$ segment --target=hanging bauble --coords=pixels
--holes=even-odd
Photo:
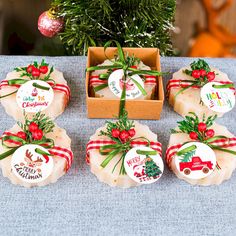
[[[38,23],[38,29],[41,33],[43,35],[50,38],[56,36],[62,29],[64,25],[64,21],[63,18],[56,16],[54,8],[44,12],[39,16]]]

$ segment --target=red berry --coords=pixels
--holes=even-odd
[[[40,75],[40,70],[37,68],[33,68],[32,73],[31,72],[32,76],[37,77],[41,76]]]
[[[212,129],[208,129],[210,130],[206,130],[205,135],[210,138],[214,136],[215,134],[214,130]]]
[[[206,71],[204,69],[200,69],[199,72],[200,72],[200,76],[204,77],[205,75],[206,77]]]
[[[35,141],[36,140],[41,140],[43,137],[43,131],[40,129],[37,130],[32,133],[32,136]]]
[[[29,126],[29,130],[31,133],[36,131],[37,129],[38,131],[38,126],[35,122],[31,122]]]
[[[207,76],[208,80],[209,81],[213,81],[215,78],[215,72],[208,72],[206,76]]]
[[[137,67],[138,66],[135,65],[131,66],[131,68],[137,69]]]
[[[206,131],[207,127],[207,126],[204,122],[200,122],[198,125],[198,130],[199,132],[203,132]]]
[[[189,135],[190,138],[194,140],[197,140],[198,138],[198,134],[195,132],[190,132]]]
[[[135,129],[130,129],[128,132],[130,137],[132,137],[136,134]]]
[[[27,136],[25,132],[21,131],[20,130],[17,134],[18,137],[24,139],[25,140]]]
[[[40,66],[39,69],[42,74],[46,74],[48,71],[48,66],[44,65],[46,66]]]
[[[193,70],[192,73],[192,77],[196,78],[196,79],[200,77],[200,75],[201,75],[199,70]]]
[[[120,134],[120,133],[119,129],[112,129],[112,133],[111,131],[113,137],[116,138],[118,138]]]
[[[32,73],[32,72],[35,67],[32,65],[28,65],[27,70],[26,68],[27,73]]]
[[[124,130],[122,132],[121,130],[119,137],[122,141],[126,141],[129,137],[129,135],[128,131]]]

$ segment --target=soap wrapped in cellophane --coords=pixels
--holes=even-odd
[[[87,161],[90,166],[91,171],[100,181],[112,186],[127,188],[143,184],[147,184],[155,182],[161,177],[164,168],[161,156],[161,144],[157,139],[157,135],[150,130],[148,126],[143,125],[136,121],[132,121],[128,120],[126,111],[117,122],[107,121],[105,126],[100,128],[91,136],[87,146]]]
[[[14,69],[14,71],[8,73],[6,77],[0,84],[0,99],[3,106],[8,115],[12,116],[15,120],[20,121],[24,120],[24,113],[26,113],[30,118],[36,113],[40,111],[48,116],[53,119],[63,113],[69,101],[70,95],[70,89],[67,82],[64,78],[63,73],[52,67],[43,60],[42,59],[41,63],[35,62],[25,67],[18,67]]]
[[[199,59],[198,61],[194,61],[190,66],[182,68],[178,71],[173,74],[172,79],[170,79],[167,85],[167,95],[170,105],[173,106],[174,110],[182,116],[186,116],[190,112],[195,112],[200,118],[204,114],[208,116],[216,114],[219,117],[223,116],[223,114],[232,110],[235,104],[235,91],[233,83],[228,77],[225,73],[216,68],[209,66],[206,61]]]
[[[115,99],[119,99],[121,95],[124,85],[126,85],[126,99],[145,100],[149,100],[154,98],[157,84],[156,77],[151,75],[142,75],[140,76],[136,75],[132,77],[143,87],[146,92],[145,94],[142,94],[137,85],[129,77],[126,83],[123,80],[123,69],[114,69],[111,71],[104,69],[102,70],[96,70],[91,73],[90,78],[89,84],[92,92],[94,90],[94,96],[100,98]],[[136,58],[132,60],[133,62],[131,67],[138,70],[151,70],[151,68],[147,66],[141,61]],[[106,66],[110,66],[115,63],[115,59],[111,60],[106,60],[102,63],[97,66],[99,67]],[[109,76],[108,80],[100,79],[100,75],[109,73]]]
[[[190,113],[184,120],[178,122],[178,127],[172,130],[167,151],[166,152],[166,160],[168,165],[178,178],[182,179],[193,185],[202,185],[206,186],[211,185],[219,185],[225,180],[229,179],[236,167],[236,137],[224,126],[215,123],[216,115],[207,117],[203,114],[203,119],[199,118],[195,113]]]
[[[30,119],[25,115],[25,120],[23,123],[19,122],[10,129],[4,132],[1,138],[0,149],[0,168],[1,166],[3,176],[9,179],[14,185],[20,185],[25,187],[44,186],[55,182],[68,171],[71,166],[73,159],[73,154],[71,150],[71,140],[66,133],[66,131],[55,124],[45,114],[37,113]]]

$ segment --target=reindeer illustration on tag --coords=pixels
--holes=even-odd
[[[21,163],[20,165],[22,166],[26,166],[34,169],[37,168],[37,171],[40,172],[41,172],[40,166],[42,165],[43,161],[40,157],[36,157],[38,158],[36,160],[32,160],[33,155],[29,150],[28,148],[25,153],[25,157],[24,159],[26,163],[26,164],[22,162]]]

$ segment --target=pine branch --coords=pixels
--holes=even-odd
[[[85,1],[81,0],[52,0],[52,6],[58,8],[58,16],[64,17],[65,21],[65,30],[59,35],[68,52],[68,54],[79,55],[86,53],[88,46],[103,46],[104,43],[112,39],[120,42],[122,46],[135,47],[156,47],[160,48],[162,54],[171,54],[172,50],[170,35],[175,9],[175,0],[91,0]]]

